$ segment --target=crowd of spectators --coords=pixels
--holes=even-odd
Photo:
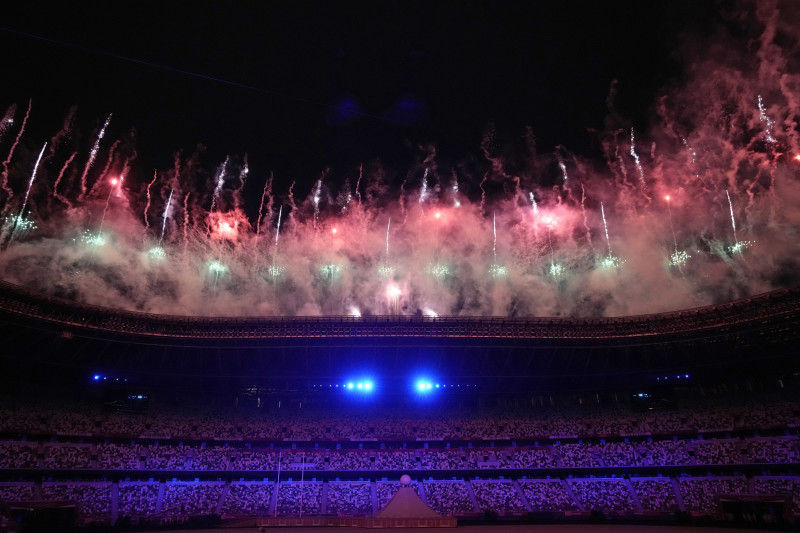
[[[34,484],[31,482],[18,483],[8,482],[0,482],[0,502],[25,502],[34,500]]]
[[[26,442],[8,441],[0,441],[0,468],[35,468],[39,467],[38,452],[38,446]]]
[[[96,445],[94,452],[96,456],[96,462],[93,466],[99,469],[110,469],[137,470],[142,468],[142,458],[146,456],[147,452],[145,447],[134,442],[123,444],[119,444],[107,442],[101,442]]]
[[[784,478],[756,477],[753,483],[753,490],[755,494],[768,495],[790,495],[792,505],[794,512],[800,513],[800,478]]]
[[[82,521],[92,521],[105,522],[110,519],[111,511],[111,482],[81,482],[59,483],[43,482],[41,488],[42,500],[47,501],[63,501],[78,502],[78,515]]]
[[[612,513],[631,512],[636,510],[633,498],[624,479],[574,479],[568,481],[568,486],[586,511],[601,511],[605,513]]]
[[[679,508],[673,488],[671,479],[667,478],[637,479],[635,478],[630,481],[644,511],[669,512],[675,513]]]
[[[433,449],[417,454],[419,458],[419,468],[427,470],[455,470],[464,468],[463,458],[461,454],[448,450],[440,450]]]
[[[518,515],[525,512],[526,508],[518,489],[511,481],[472,481],[471,485],[475,495],[479,510],[486,512],[488,511],[500,514],[514,514]]]
[[[230,450],[227,446],[201,446],[191,450],[191,460],[189,468],[193,470],[227,470],[229,467],[229,459],[228,457]]]
[[[278,461],[280,456],[278,451],[267,449],[261,449],[243,448],[230,451],[230,455],[229,466],[231,470],[242,470],[261,471],[278,470]]]
[[[191,448],[180,443],[172,445],[168,445],[151,444],[147,448],[144,465],[144,468],[148,470],[185,470],[187,465]]]
[[[641,445],[643,453],[639,457],[643,466],[673,465],[679,466],[692,464],[692,458],[688,451],[688,445],[686,440],[678,439],[670,440],[656,440],[643,442]]]
[[[326,503],[326,514],[340,515],[344,516],[365,515],[371,515],[373,512],[371,486],[369,482],[329,482],[328,487]]]
[[[477,512],[474,502],[469,492],[468,487],[464,481],[444,481],[435,483],[426,483],[424,486],[425,496],[427,500],[427,504],[435,511],[445,516],[466,515]]]
[[[795,477],[754,477],[750,486],[745,476],[701,476],[699,466],[795,465],[800,462],[800,404],[783,402],[769,405],[718,406],[653,413],[591,409],[491,412],[466,415],[462,412],[411,415],[400,411],[369,417],[322,411],[274,413],[254,417],[213,414],[114,414],[68,409],[0,406],[0,470],[36,470],[35,476],[70,480],[69,473],[80,472],[74,479],[108,479],[121,475],[86,471],[122,471],[131,481],[31,481],[15,472],[5,477],[22,481],[0,483],[0,503],[11,501],[77,501],[80,516],[89,521],[109,521],[111,516],[175,518],[214,514],[229,516],[369,515],[386,505],[400,487],[396,481],[356,481],[365,471],[395,479],[402,473],[415,474],[413,488],[430,507],[444,516],[462,516],[485,512],[498,513],[598,511],[605,513],[656,512],[713,514],[719,510],[718,494],[791,494],[792,512],[800,515],[800,481]],[[678,477],[637,477],[636,467],[680,467],[664,473]],[[562,479],[522,479],[549,475],[548,469],[576,469],[556,472]],[[616,474],[624,477],[612,477],[609,468],[632,468]],[[637,475],[655,476],[663,473],[650,468]],[[135,481],[163,476],[174,481]],[[202,477],[221,481],[175,481]],[[243,481],[266,476],[274,481]]]
[[[599,466],[598,453],[598,446],[589,444],[578,443],[576,444],[558,444],[553,447],[559,466],[568,467],[588,467],[590,468]]]
[[[529,504],[531,511],[536,512],[553,511],[557,512],[578,511],[579,509],[572,497],[561,480],[529,480],[525,479],[518,482]]]
[[[747,440],[747,449],[744,453],[751,463],[769,464],[792,463],[796,463],[800,462],[800,444],[796,439],[776,438],[760,438]]]
[[[157,512],[157,506],[159,490],[159,484],[154,482],[120,482],[118,503],[120,516],[125,516],[133,518],[143,518],[155,516]]]
[[[765,405],[744,405],[689,408],[654,413],[598,408],[494,411],[468,416],[461,412],[410,415],[407,411],[386,411],[368,419],[342,411],[314,410],[310,412],[274,412],[255,415],[240,412],[199,415],[193,413],[109,414],[89,409],[43,408],[24,406],[0,408],[0,433],[32,434],[36,433],[80,436],[141,438],[148,437],[205,440],[267,440],[328,441],[337,439],[366,440],[472,440],[551,438],[600,438],[645,435],[668,435],[743,429],[762,429],[788,427],[798,423],[799,403],[783,401]]]
[[[274,483],[264,482],[233,482],[223,504],[222,511],[222,516],[268,516],[270,511],[274,492]]]
[[[614,441],[564,443],[559,441],[528,446],[483,447],[469,446],[446,448],[380,449],[336,448],[336,443],[323,443],[316,448],[266,448],[251,444],[210,442],[199,446],[169,441],[156,442],[90,443],[84,438],[76,442],[0,441],[0,468],[59,470],[101,469],[116,470],[211,471],[418,471],[535,468],[587,468],[610,467],[767,464],[792,464],[800,461],[800,440],[797,436],[765,438],[751,435],[734,438],[679,438],[657,440],[643,437]]]
[[[627,441],[605,442],[600,446],[596,447],[598,451],[599,459],[603,466],[610,467],[622,466],[641,465],[641,459],[644,454],[637,446]]]
[[[501,515],[523,515],[528,512],[601,512],[607,514],[622,514],[640,511],[673,514],[679,510],[702,515],[714,515],[719,512],[718,496],[740,494],[786,496],[790,504],[789,513],[797,514],[800,503],[800,477],[754,477],[750,488],[744,476],[709,477],[652,478],[587,478],[506,480],[502,479],[444,480],[414,481],[411,486],[432,509],[445,516],[466,516],[489,512]],[[184,519],[191,516],[217,514],[229,517],[254,516],[368,516],[387,505],[400,486],[398,482],[342,481],[263,481],[206,482],[200,481],[135,482],[118,481],[117,516],[139,519]],[[32,482],[0,483],[0,503],[40,501],[77,503],[78,517],[85,522],[109,522],[112,514],[114,482],[42,482],[38,496]]]
[[[225,484],[221,482],[168,482],[165,486],[161,511],[162,516],[176,516],[180,517],[198,515],[209,515],[215,513]]]
[[[717,510],[716,496],[720,494],[744,494],[747,490],[747,483],[744,477],[718,478],[680,478],[678,481],[681,498],[687,511],[706,514],[714,514]]]
[[[277,516],[315,516],[321,514],[322,493],[323,483],[319,482],[281,482],[279,488],[276,505]]]
[[[550,447],[546,446],[536,447],[519,448],[514,455],[517,468],[550,468],[558,465]]]
[[[741,464],[744,462],[753,462],[749,460],[745,461],[745,454],[742,453],[742,441],[738,439],[716,439],[712,440],[702,440],[694,442],[693,446],[695,463],[711,465],[720,464]]]
[[[46,469],[57,468],[73,470],[78,469],[86,469],[92,466],[92,446],[88,444],[74,443],[54,443],[46,445],[42,449],[41,458],[39,462],[40,467]]]

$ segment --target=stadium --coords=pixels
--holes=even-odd
[[[375,525],[376,515],[399,489],[401,475],[438,518],[470,523],[572,523],[576,522],[718,524],[794,527],[800,498],[796,346],[800,305],[800,288],[783,289],[725,304],[660,314],[606,319],[415,317],[208,318],[151,315],[69,302],[5,283],[0,296],[4,345],[3,355],[2,496],[7,512],[21,524],[168,527],[359,525],[365,527],[432,526],[414,515]]]
[[[743,529],[797,530],[800,525],[800,118],[800,12],[791,1],[622,3],[611,6],[555,3],[411,3],[254,3],[251,8],[178,4],[127,10],[118,18],[88,5],[14,6],[0,30],[6,56],[0,141],[0,532],[294,530],[460,528],[467,531],[519,533]]]
[[[191,157],[147,180],[135,171],[124,146],[93,152],[80,164],[56,143],[16,158],[4,182],[5,217],[0,232],[0,317],[2,329],[0,436],[0,497],[6,529],[14,530],[318,527],[391,528],[593,523],[797,527],[800,506],[797,333],[800,314],[793,193],[798,165],[773,147],[745,154],[771,171],[772,182],[731,193],[687,174],[660,200],[620,177],[614,201],[598,201],[609,183],[601,176],[565,177],[551,187],[498,176],[509,187],[472,197],[429,161],[410,169],[398,200],[377,196],[384,170],[359,168],[354,186],[316,179],[305,202],[273,191],[271,177],[257,194],[247,190],[248,161],[228,158],[211,173],[192,166]],[[97,154],[107,156],[105,167],[91,164]]]

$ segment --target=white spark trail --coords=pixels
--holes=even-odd
[[[496,220],[496,213],[493,213],[493,256],[495,264],[497,263],[496,245],[497,243]]]
[[[174,188],[172,188],[169,195],[165,209],[163,217],[161,234],[159,243],[163,241],[169,210],[170,209],[172,196],[173,196]]]
[[[609,254],[613,253],[612,252],[610,244],[610,240],[608,230],[606,219],[604,211],[604,206],[602,202],[601,203],[601,212],[604,228],[607,244]]]
[[[95,141],[94,145],[90,152],[90,155],[81,177],[81,193],[79,199],[83,199],[87,191],[87,186],[86,182],[88,173],[96,158],[99,148],[100,143],[106,132],[108,126],[113,114],[109,114]]]
[[[18,218],[22,217],[24,213],[24,210],[27,204],[31,188],[33,184],[38,168],[46,147],[48,143],[45,143],[41,150],[36,162],[30,179],[28,185],[21,209]]]
[[[641,184],[643,189],[646,190],[646,185],[645,178],[642,166],[640,162],[640,159],[635,149],[635,140],[634,131],[632,127],[631,132],[631,140],[630,155],[634,158],[635,164],[639,174]]]
[[[280,233],[280,230],[282,214],[282,204],[279,209],[279,214],[277,222],[275,241],[275,247],[277,250]]]
[[[759,117],[761,122],[765,124],[764,132],[765,140],[771,144],[774,144],[776,140],[773,133],[774,123],[769,117],[766,112],[761,95],[758,95],[758,101]]]
[[[210,211],[213,213],[216,207],[216,202],[220,195],[221,190],[224,183],[226,169],[229,161],[229,156],[225,160],[218,170],[217,178],[215,187],[212,199],[212,202]]]
[[[387,224],[386,241],[386,259],[388,262],[389,254],[389,238],[390,234],[391,216]]]
[[[424,174],[421,187],[419,198],[420,209],[424,214],[424,209],[423,205],[427,199],[428,193],[428,182],[427,180],[429,171],[426,167]]]
[[[730,191],[726,190],[726,194],[729,205],[730,212],[730,216],[733,230],[734,238],[735,243],[738,243],[738,239],[736,233],[736,226],[733,207],[732,208],[732,203],[729,192]]]
[[[315,227],[318,223],[320,210],[319,211],[319,206],[321,198],[322,186],[322,179],[319,179],[316,184],[316,185],[313,197],[314,209],[314,219]]]

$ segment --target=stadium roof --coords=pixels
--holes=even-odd
[[[8,375],[86,376],[97,371],[118,378],[152,382],[178,380],[197,384],[224,381],[235,387],[271,385],[332,386],[348,376],[366,372],[384,381],[423,372],[445,383],[511,392],[567,390],[602,390],[649,385],[663,380],[716,378],[771,379],[798,371],[794,350],[800,325],[800,287],[787,288],[724,304],[653,315],[606,318],[536,318],[389,316],[341,317],[189,317],[146,314],[86,305],[45,296],[15,285],[0,282],[0,326],[5,340],[2,361]]]

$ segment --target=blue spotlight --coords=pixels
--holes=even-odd
[[[360,379],[356,381],[348,381],[344,387],[348,392],[366,394],[371,394],[375,388],[375,384],[373,380],[369,379]]]
[[[433,384],[430,380],[422,378],[417,380],[415,384],[415,388],[418,393],[422,394],[426,394],[430,392],[433,388]]]

